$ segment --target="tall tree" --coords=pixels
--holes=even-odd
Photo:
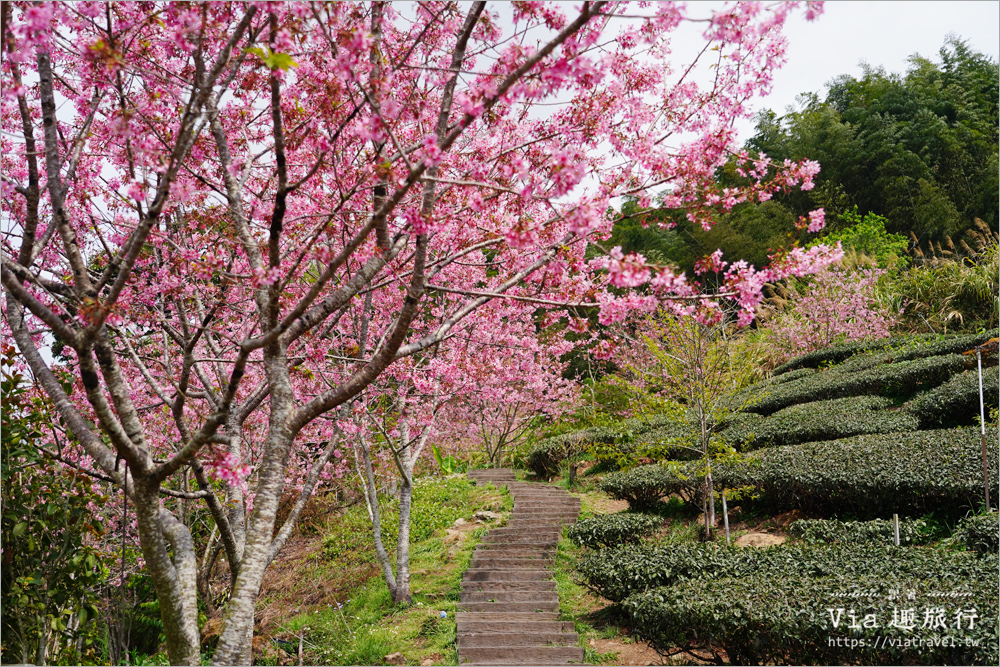
[[[706,49],[686,64],[668,62],[670,35],[687,16],[684,7],[665,2],[641,14],[615,3],[587,2],[569,14],[563,6],[524,2],[490,11],[484,3],[228,3],[69,2],[3,4],[2,281],[6,293],[3,327],[93,470],[125,490],[136,513],[143,558],[158,595],[169,660],[180,665],[200,662],[197,604],[198,550],[174,499],[206,503],[218,529],[233,581],[214,660],[221,664],[248,663],[255,607],[264,571],[280,550],[337,445],[339,412],[397,362],[449,343],[457,326],[492,300],[509,300],[525,309],[591,305],[609,322],[638,307],[700,302],[707,297],[667,268],[649,267],[642,257],[614,254],[608,261],[586,262],[583,246],[611,231],[606,205],[614,196],[635,195],[643,202],[658,186],[672,185],[668,204],[709,225],[708,211],[811,183],[818,166],[794,162],[757,170],[746,187],[721,189],[712,174],[732,151],[732,123],[751,96],[766,89],[785,48],[780,29],[796,3],[730,5],[706,17]],[[791,253],[764,273],[742,265],[730,270],[718,297],[738,301],[744,322],[752,317],[766,279],[814,271],[833,257],[828,249]],[[291,477],[302,491],[284,525],[277,525],[277,508]],[[715,76],[704,84],[689,79],[699,60],[712,56]],[[642,297],[607,293],[607,287],[649,286]],[[230,483],[224,497],[209,483],[213,475]],[[62,350],[57,359],[45,351],[54,341]],[[806,2],[807,18],[820,9]]]

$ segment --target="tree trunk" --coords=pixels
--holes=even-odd
[[[412,476],[404,475],[400,490],[399,527],[399,532],[397,546],[396,586],[392,591],[394,602],[398,604],[403,603],[408,604],[412,602],[409,584],[410,575],[409,568],[409,550],[412,501]]]
[[[385,580],[391,593],[396,589],[396,580],[392,570],[391,562],[385,549],[381,533],[381,518],[378,503],[377,491],[374,479],[369,449],[362,443],[357,446],[361,449],[366,481],[366,500],[372,525],[376,556],[379,563]]]
[[[714,495],[714,483],[711,472],[709,472],[707,476],[708,511],[709,509],[708,519],[710,526],[714,528],[716,524],[716,519]]]

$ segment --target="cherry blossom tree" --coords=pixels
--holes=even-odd
[[[864,269],[852,271],[841,267],[828,267],[810,278],[791,285],[784,293],[785,313],[780,310],[771,318],[768,331],[781,354],[781,362],[793,356],[839,343],[865,339],[876,339],[888,336],[891,328],[898,320],[898,315],[878,306],[877,284],[885,269]]]
[[[771,73],[783,60],[782,26],[797,3],[731,5],[698,18],[674,2],[635,8],[611,2],[585,2],[576,8],[526,1],[492,10],[483,3],[331,3],[7,2],[2,8],[2,266],[4,334],[16,343],[23,365],[51,401],[81,467],[122,487],[134,508],[144,562],[158,595],[170,662],[191,665],[200,661],[197,604],[199,554],[178,502],[202,502],[214,520],[233,581],[214,661],[224,665],[249,662],[254,610],[264,571],[287,539],[307,498],[335,461],[352,401],[390,369],[452,343],[462,324],[489,303],[503,300],[524,309],[598,307],[604,322],[618,321],[634,308],[650,312],[661,304],[710,316],[714,299],[732,299],[748,322],[768,281],[812,272],[831,260],[828,249],[795,250],[766,267],[732,266],[718,292],[706,294],[670,270],[618,252],[588,262],[584,248],[607,237],[614,220],[605,213],[616,196],[663,197],[666,204],[709,226],[713,211],[795,187],[810,188],[819,165],[736,156],[751,184],[741,190],[717,187],[713,170],[732,157],[733,121],[750,113],[750,98],[769,89]],[[673,59],[670,37],[689,18],[704,21],[705,49],[684,63]],[[277,526],[277,504],[290,489],[298,495],[288,519]],[[646,290],[617,297],[606,286]],[[806,19],[820,12],[820,3],[805,3]],[[695,74],[710,67],[712,75],[702,84]]]

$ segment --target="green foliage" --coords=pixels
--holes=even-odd
[[[250,53],[257,55],[268,69],[274,70],[279,69],[286,72],[289,68],[296,68],[299,66],[292,57],[285,53],[275,52],[268,48],[267,51],[257,47],[246,50]]]
[[[893,544],[894,540],[894,530],[893,521],[882,519],[867,521],[846,521],[818,519],[799,519],[789,526],[789,534],[811,544]],[[927,522],[921,519],[911,520],[903,520],[899,522],[900,546],[925,544],[933,540],[933,536],[928,527]]]
[[[427,477],[415,479],[412,500],[410,534],[411,543],[417,543],[452,525],[455,520],[468,515],[468,508],[479,494],[475,486],[465,477]],[[363,506],[357,506],[340,518],[339,530],[328,533],[323,539],[324,554],[329,560],[341,562],[347,565],[374,562],[374,541],[370,520]],[[393,550],[398,536],[398,500],[381,496],[380,500],[381,532],[387,551]]]
[[[953,429],[903,433],[862,435],[839,440],[764,449],[752,453],[744,464],[716,467],[714,474],[718,484],[735,487],[757,486],[765,502],[775,508],[819,509],[862,516],[888,516],[895,512],[922,512],[939,507],[977,507],[982,501],[983,488],[979,428],[966,427]],[[998,468],[997,427],[986,427],[992,498],[998,497]]]
[[[599,596],[619,604],[633,594],[658,587],[675,585],[682,582],[748,578],[763,574],[779,582],[790,576],[842,577],[846,580],[867,575],[925,579],[958,583],[972,578],[995,577],[999,564],[995,553],[989,560],[968,552],[954,552],[925,548],[870,544],[840,544],[825,546],[803,544],[785,545],[762,549],[753,548],[721,547],[714,544],[679,544],[629,545],[616,548],[591,551],[581,559],[578,569],[585,584]]]
[[[528,469],[543,479],[547,479],[557,474],[563,461],[582,452],[583,448],[584,437],[576,432],[545,439],[534,445],[528,453],[525,462]]]
[[[467,466],[452,455],[442,456],[440,449],[433,443],[431,447],[433,455],[443,474],[450,475],[464,470]]]
[[[974,260],[952,261],[939,261],[907,271],[893,278],[887,285],[887,297],[902,305],[904,323],[915,329],[932,328],[936,331],[986,329],[995,331],[998,321],[997,278],[1000,265],[998,245],[994,243]]]
[[[597,516],[579,521],[567,530],[567,537],[576,544],[594,549],[636,543],[642,538],[652,534],[661,526],[662,522],[658,517],[642,514],[616,513]]]
[[[525,463],[528,469],[543,478],[549,478],[558,473],[563,461],[586,452],[599,462],[612,462],[616,465],[622,466],[640,456],[656,452],[662,457],[683,455],[683,449],[673,445],[688,432],[688,427],[672,414],[634,417],[609,424],[580,429],[541,440],[528,452]]]
[[[13,370],[13,357],[5,350],[3,361],[2,394],[0,487],[2,491],[3,566],[2,571],[2,661],[32,663],[43,661],[68,664],[93,662],[98,615],[96,591],[108,574],[100,553],[94,548],[95,538],[103,532],[103,526],[95,519],[88,505],[107,501],[91,489],[91,481],[78,472],[48,459],[41,450],[42,432],[54,418],[42,402],[31,396],[21,376]]]
[[[816,577],[804,574],[778,576],[771,570],[747,577],[693,582],[641,592],[624,601],[636,634],[665,655],[693,645],[724,650],[731,664],[755,665],[760,664],[866,664],[870,665],[939,664],[990,665],[997,663],[997,602],[995,572],[970,579],[926,578],[918,571],[908,576],[898,572],[881,570],[876,562],[864,560],[854,576]],[[915,610],[915,630],[892,628],[893,611]],[[921,628],[927,610],[943,609],[945,627]],[[956,613],[975,609],[975,619],[957,624]],[[969,594],[960,598],[942,598],[942,591]],[[863,627],[865,616],[872,614],[877,627]],[[850,613],[855,614],[857,628],[850,628]]]
[[[629,470],[613,472],[603,477],[599,489],[614,499],[627,501],[631,509],[640,511],[652,508],[666,495],[677,494],[687,503],[695,503],[702,485],[696,476],[696,461],[683,464],[653,464],[640,466]]]
[[[833,244],[840,242],[844,250],[866,256],[874,260],[877,266],[884,269],[905,268],[907,261],[905,254],[909,243],[905,236],[887,232],[885,226],[886,218],[870,212],[861,217],[856,206],[851,210],[841,213],[840,218],[848,227],[839,231],[835,231],[818,240],[811,243],[809,247],[820,244]]]
[[[985,554],[996,555],[1000,546],[1000,522],[997,511],[969,516],[960,522],[957,533],[968,549]]]
[[[819,368],[841,363],[852,357],[868,352],[881,355],[885,362],[910,360],[941,355],[961,353],[974,348],[992,337],[994,333],[978,333],[961,335],[908,335],[879,340],[867,340],[833,346],[811,352],[791,360],[774,370],[774,376],[792,376],[784,380],[797,379],[803,375],[794,375],[790,371],[804,373],[805,369]]]
[[[906,75],[890,74],[881,69],[865,67],[862,77],[840,76],[831,83],[825,101],[816,96],[802,96],[803,109],[780,118],[770,111],[759,115],[756,135],[746,144],[749,150],[763,152],[776,161],[814,159],[824,166],[812,191],[791,193],[775,198],[797,216],[824,205],[835,231],[848,222],[836,219],[854,207],[885,217],[888,231],[898,234],[914,234],[921,242],[944,241],[970,228],[977,217],[997,228],[998,83],[1000,78],[996,61],[951,37],[940,51],[940,63],[914,56]]]
[[[792,405],[762,419],[751,428],[741,423],[743,431],[751,430],[752,437],[747,444],[753,448],[779,446],[843,438],[868,433],[891,433],[917,430],[919,426],[918,418],[908,413],[886,410],[894,405],[892,399],[876,396],[858,396]]]
[[[978,370],[974,369],[957,375],[938,387],[920,394],[904,406],[904,409],[918,419],[923,427],[928,428],[975,424],[979,422],[979,383]],[[983,369],[983,382],[984,404],[996,406],[1000,399],[1000,379],[996,367]]]
[[[852,365],[844,365],[769,388],[763,396],[748,407],[748,410],[766,415],[798,403],[866,395],[905,396],[939,385],[964,369],[965,363],[963,357],[957,353],[888,363],[875,356],[853,361]]]

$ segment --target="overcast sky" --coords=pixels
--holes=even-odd
[[[794,105],[796,95],[805,92],[818,92],[822,100],[826,92],[825,83],[842,74],[861,76],[861,60],[873,66],[882,66],[889,72],[905,73],[909,56],[917,53],[936,62],[938,52],[949,32],[965,39],[972,48],[997,60],[1000,53],[1000,1],[952,2],[874,2],[827,0],[823,15],[813,22],[805,22],[800,12],[792,15],[786,24],[785,33],[789,39],[788,62],[776,75],[772,95],[756,100],[755,108],[770,108],[782,115],[788,105]],[[753,124],[747,123],[740,139],[747,139]],[[688,7],[695,10],[700,2],[691,2]]]

